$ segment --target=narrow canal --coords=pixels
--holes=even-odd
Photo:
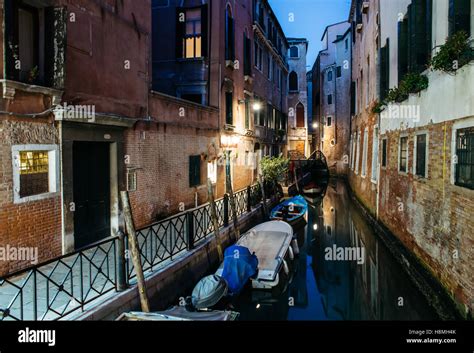
[[[437,316],[413,284],[408,276],[375,234],[362,213],[351,199],[346,184],[340,181],[332,180],[323,199],[308,208],[307,223],[296,230],[301,253],[293,262],[293,271],[285,286],[273,292],[258,291],[248,289],[235,301],[235,310],[241,313],[240,320],[428,320],[437,319]],[[340,248],[358,248],[363,257],[331,260],[327,255]]]

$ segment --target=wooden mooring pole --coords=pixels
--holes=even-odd
[[[266,198],[264,184],[264,179],[262,175],[260,173],[258,180],[259,178],[259,184],[261,189],[262,195],[262,207],[264,215],[264,218],[267,218],[268,214],[267,211],[266,202]]]
[[[126,191],[121,191],[121,198],[125,221],[129,244],[130,244],[132,255],[132,259],[134,266],[136,274],[138,286],[140,300],[141,306],[143,312],[150,312],[149,302],[146,289],[146,285],[140,258],[141,258],[139,247],[132,216],[129,199],[128,192]]]
[[[229,196],[229,199],[232,213],[234,230],[234,237],[236,242],[240,237],[240,230],[238,222],[238,217],[236,209],[235,199],[233,191],[231,178],[230,173],[230,152],[226,152],[226,192]]]
[[[218,252],[219,260],[221,263],[223,260],[223,253],[219,235],[219,226],[216,207],[214,199],[214,195],[212,187],[212,183],[210,179],[207,180],[208,192],[208,197],[210,206],[211,214],[211,218],[213,223],[215,240],[216,240],[216,244]]]

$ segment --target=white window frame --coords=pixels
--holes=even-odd
[[[356,161],[355,170],[355,174],[358,174],[359,170],[360,154],[360,150],[361,134],[360,129],[357,134],[356,147]]]
[[[397,162],[398,168],[398,173],[403,175],[407,175],[409,171],[409,138],[408,134],[401,134],[398,140],[398,155]],[[401,149],[401,139],[406,137],[407,139],[407,153],[406,170],[405,172],[400,170],[401,164],[400,165]]]
[[[13,181],[13,200],[15,204],[40,200],[58,196],[60,188],[59,181],[59,177],[60,173],[59,168],[60,167],[59,160],[59,150],[58,145],[50,144],[27,144],[25,145],[14,145],[11,147],[12,153]],[[20,172],[19,168],[20,152],[24,151],[48,151],[48,170],[49,192],[30,196],[20,197]]]
[[[376,184],[378,177],[378,168],[379,154],[378,137],[379,133],[379,129],[378,125],[375,125],[373,130],[372,149],[371,171],[371,181]]]
[[[367,169],[368,149],[368,130],[367,126],[364,130],[363,142],[362,151],[362,162],[361,173],[361,177],[365,178],[367,174]]]
[[[417,178],[428,179],[429,151],[429,132],[426,130],[421,130],[416,132],[414,138],[413,167],[413,176]],[[417,160],[417,137],[420,135],[426,135],[425,159],[425,174],[424,176],[420,176],[416,174]]]
[[[451,170],[450,181],[452,185],[458,188],[463,188],[461,189],[466,190],[471,193],[473,190],[455,184],[456,166],[457,157],[456,153],[457,135],[457,130],[472,127],[474,126],[474,117],[469,117],[471,118],[464,119],[457,121],[453,124],[452,130],[451,143]]]

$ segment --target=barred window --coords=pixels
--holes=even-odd
[[[48,151],[22,151],[19,153],[20,161],[19,171],[20,177],[20,188],[19,193],[21,197],[36,195],[49,192],[49,170]]]
[[[473,174],[474,170],[474,127],[468,127],[470,128],[461,129],[457,130],[456,145],[456,151],[457,161],[455,171],[455,184],[461,186],[471,189],[474,189],[474,178]]]

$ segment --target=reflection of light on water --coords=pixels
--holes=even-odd
[[[318,229],[318,225],[316,222],[313,226],[313,230],[317,231],[316,230]]]

